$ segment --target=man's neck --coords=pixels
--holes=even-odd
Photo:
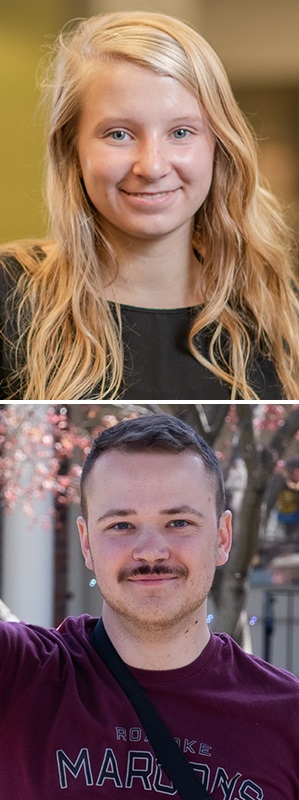
[[[104,604],[102,618],[107,633],[117,651],[123,660],[130,666],[142,669],[159,671],[177,669],[193,662],[201,653],[208,643],[210,638],[210,632],[206,623],[206,610],[203,615],[202,610],[191,620],[175,624],[162,630],[154,629],[150,630],[147,625],[139,626],[120,617]]]

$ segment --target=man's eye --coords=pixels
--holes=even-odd
[[[174,520],[169,523],[169,526],[174,527],[180,528],[185,527],[191,524],[190,521],[182,519],[176,519],[178,520]]]
[[[117,523],[114,523],[111,527],[112,529],[119,530],[119,531],[122,530],[131,529],[132,525],[128,522],[121,522]]]

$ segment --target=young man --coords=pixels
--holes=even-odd
[[[175,418],[161,415],[122,422],[101,434],[94,443],[82,472],[82,515],[77,522],[86,566],[93,570],[104,600],[102,619],[106,631],[116,650],[145,690],[213,800],[299,800],[299,681],[293,676],[243,652],[227,635],[210,633],[206,621],[207,596],[211,586],[216,566],[226,563],[231,545],[231,514],[225,510],[221,471],[213,452],[193,430]],[[66,620],[56,632],[16,623],[1,625],[2,668],[0,789],[2,798],[41,800],[103,798],[115,800],[125,795],[133,800],[179,794],[157,759],[131,703],[89,640],[96,621],[84,616]]]

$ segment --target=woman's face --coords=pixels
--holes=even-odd
[[[192,231],[195,213],[203,203],[210,189],[213,169],[214,139],[204,110],[195,96],[175,79],[125,61],[103,62],[100,69],[90,81],[83,97],[77,144],[81,170],[87,194],[97,210],[106,232],[120,243],[133,238],[152,240],[166,236],[179,229]]]

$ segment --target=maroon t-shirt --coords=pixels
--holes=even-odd
[[[20,623],[1,623],[0,718],[0,800],[102,800],[120,800],[126,792],[127,800],[141,800],[152,797],[178,796],[169,779],[158,763],[137,716],[120,687],[89,643],[89,634],[96,621],[87,615],[65,620],[58,630],[49,630]],[[199,658],[183,668],[161,671],[132,669],[214,800],[299,800],[299,682],[296,677],[247,654],[226,634],[212,634],[209,642]]]

